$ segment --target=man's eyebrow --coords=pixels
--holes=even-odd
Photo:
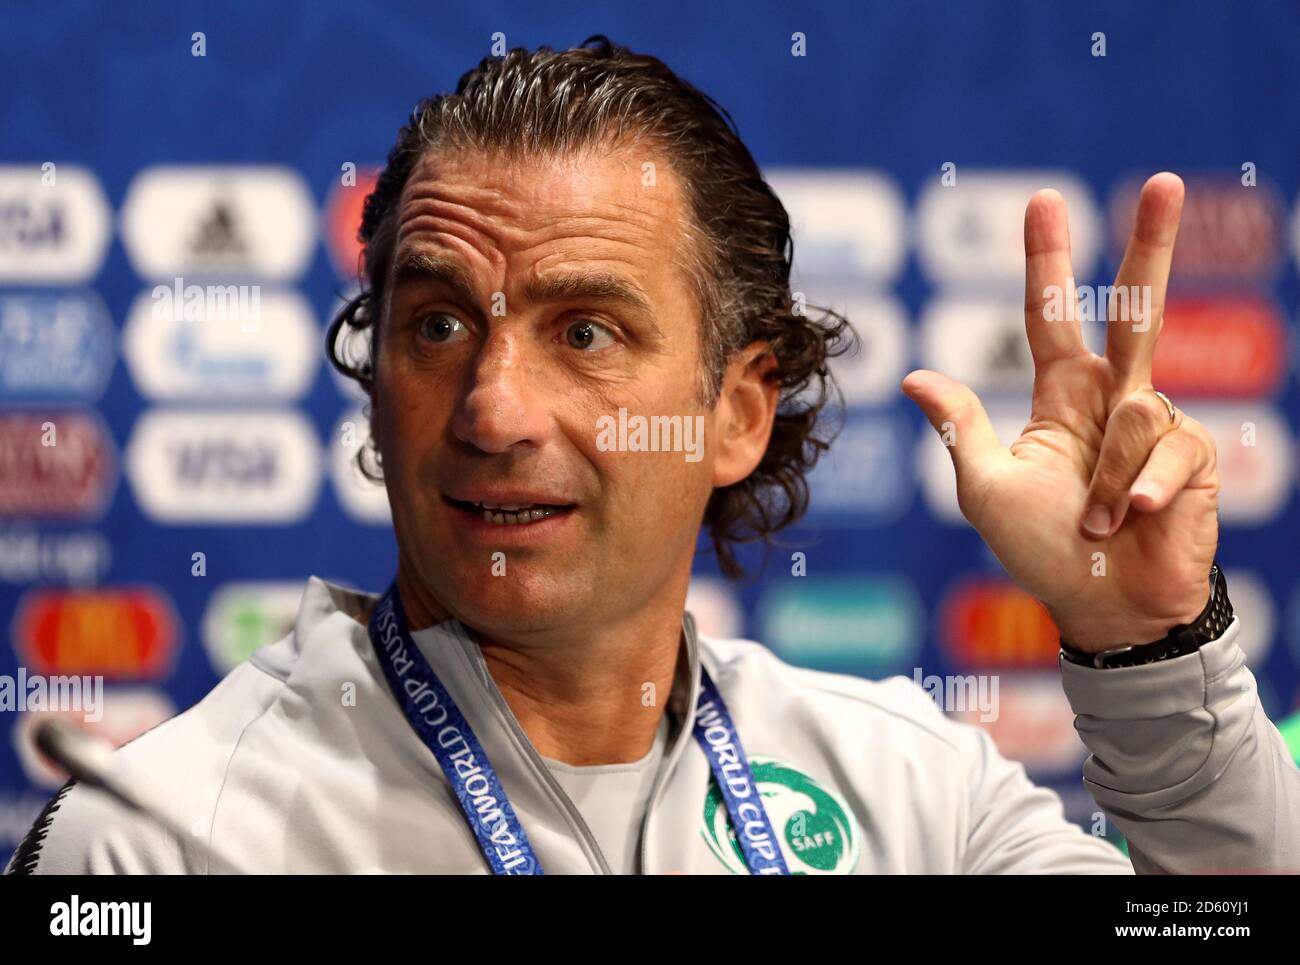
[[[563,270],[555,271],[529,281],[525,287],[525,297],[530,301],[557,301],[587,298],[620,301],[652,317],[655,311],[648,297],[639,286],[614,272],[604,271]],[[440,283],[471,296],[475,287],[469,274],[458,264],[433,255],[413,252],[399,254],[394,266],[394,287],[407,283]]]
[[[620,301],[648,315],[654,316],[654,311],[649,299],[638,285],[613,272],[571,270],[552,272],[529,281],[525,287],[525,297],[530,301],[557,301],[583,298]]]
[[[471,277],[461,266],[436,256],[413,252],[399,253],[394,268],[394,287],[407,283],[442,283],[467,295],[472,294],[474,288]]]

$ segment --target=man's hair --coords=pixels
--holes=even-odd
[[[363,291],[343,307],[330,326],[326,347],[332,365],[371,393],[379,331],[357,340],[381,313],[394,247],[401,194],[417,161],[431,151],[461,151],[512,158],[556,157],[619,144],[645,143],[662,151],[681,184],[687,211],[685,267],[700,310],[702,366],[699,395],[707,406],[716,404],[727,362],[757,339],[769,342],[776,364],[767,377],[781,388],[771,439],[758,466],[745,480],[713,490],[704,515],[722,571],[733,578],[742,574],[732,545],[764,539],[802,518],[810,498],[806,476],[831,441],[816,434],[819,415],[837,390],[827,360],[846,351],[854,341],[851,327],[840,314],[794,302],[789,286],[793,249],[787,212],[766,182],[726,111],[654,57],[633,52],[598,35],[567,51],[514,49],[499,57],[488,57],[461,77],[455,92],[421,100],[402,129],[374,189],[365,202],[361,226]],[[379,454],[370,452],[371,442],[357,454],[362,473],[380,481]]]

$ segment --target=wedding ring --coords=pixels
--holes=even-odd
[[[1168,397],[1163,393],[1153,388],[1152,390],[1161,400],[1164,404],[1170,416],[1171,424],[1176,421],[1176,413],[1174,405]]]

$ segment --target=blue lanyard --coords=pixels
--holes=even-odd
[[[523,828],[473,730],[411,637],[395,583],[377,604],[369,620],[369,635],[391,690],[414,730],[437,759],[494,875],[543,875],[543,870]],[[789,874],[748,761],[722,697],[704,668],[693,733],[707,757],[749,869],[757,874]]]
[[[732,826],[751,874],[789,874],[778,840],[764,806],[748,760],[723,699],[707,671],[701,666],[701,685],[694,722],[694,736],[708,758],[714,780],[724,800]]]

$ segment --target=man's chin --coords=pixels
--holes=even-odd
[[[458,582],[448,607],[462,623],[488,636],[545,632],[559,628],[581,625],[590,613],[589,603],[571,588],[548,581],[529,581],[501,575],[480,577]]]

